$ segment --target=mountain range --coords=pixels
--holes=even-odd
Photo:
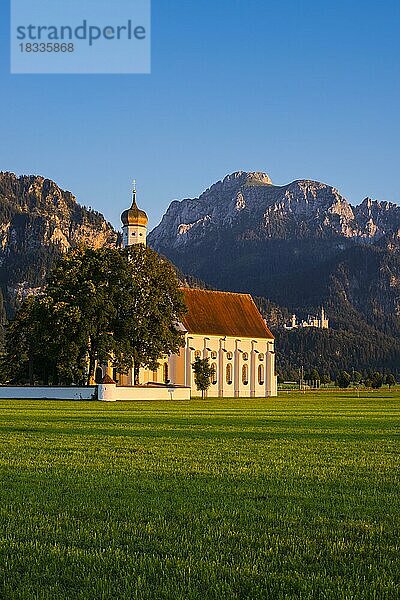
[[[278,361],[287,376],[301,365],[334,374],[335,370],[352,366],[360,369],[379,368],[400,372],[400,209],[395,203],[367,199],[353,207],[334,187],[315,181],[299,180],[283,186],[275,186],[267,174],[259,172],[235,172],[215,184],[198,197],[172,202],[158,226],[148,236],[148,244],[166,257],[185,275],[183,280],[218,289],[251,292],[277,337]],[[55,259],[71,247],[81,243],[96,247],[119,245],[121,237],[100,213],[79,205],[71,193],[60,189],[53,181],[37,176],[17,176],[11,173],[0,173],[0,285],[4,300],[0,297],[0,321],[12,315],[21,298],[40,289]],[[331,329],[287,332],[282,327],[294,311],[300,319],[316,313],[323,304],[330,318]]]
[[[149,235],[148,244],[172,261],[180,269],[220,289],[249,292],[258,298],[259,305],[276,333],[281,353],[280,364],[317,365],[326,371],[353,366],[365,369],[369,367],[400,370],[400,207],[393,203],[366,198],[357,206],[352,206],[336,188],[316,181],[298,180],[283,186],[275,186],[265,172],[235,172],[213,185],[198,197],[172,202],[159,225]],[[292,312],[303,318],[318,311],[322,305],[327,310],[332,328],[330,332],[284,332],[282,327]],[[344,331],[347,335],[345,342],[341,337]],[[291,361],[286,359],[292,353]]]
[[[290,312],[315,312],[322,303],[327,306],[338,325],[342,322],[344,307],[353,311],[352,320],[355,314],[370,324],[392,332],[399,332],[400,320],[400,207],[392,203],[366,199],[359,206],[353,206],[334,188],[320,182],[301,180],[282,186],[274,186],[267,174],[237,172],[212,186],[198,198],[172,202],[159,225],[149,234],[148,241],[150,246],[167,257],[184,272],[188,272],[214,286],[240,291],[248,291],[288,308]]]

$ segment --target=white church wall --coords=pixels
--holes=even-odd
[[[117,386],[114,384],[100,384],[98,392],[99,400],[108,402],[125,401],[163,401],[167,400],[180,401],[190,400],[191,395],[189,388],[168,386],[164,387],[145,387]]]
[[[209,387],[208,397],[256,397],[277,396],[274,355],[274,342],[261,338],[256,340],[249,338],[238,339],[234,337],[206,336],[197,334],[187,335],[186,346],[184,352],[174,359],[175,363],[173,373],[186,371],[185,385],[192,388],[192,397],[200,397],[202,392],[196,389],[192,364],[195,359],[196,355],[202,358],[209,358],[210,364],[216,365],[216,377]],[[180,383],[173,377],[173,383]],[[259,370],[260,364],[262,368],[261,374]]]

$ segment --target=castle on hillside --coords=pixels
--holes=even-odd
[[[284,327],[287,330],[292,330],[302,328],[307,328],[312,327],[320,329],[329,329],[329,320],[326,316],[325,311],[323,306],[319,316],[312,316],[308,315],[307,319],[299,322],[297,321],[297,317],[294,313],[289,324],[285,324]]]

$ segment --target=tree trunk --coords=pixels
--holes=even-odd
[[[29,357],[29,383],[32,387],[34,384],[34,376],[33,361],[32,357]]]
[[[138,367],[135,363],[134,368],[134,384],[135,386],[139,385],[139,365]]]
[[[94,354],[90,353],[89,358],[89,368],[87,382],[87,386],[92,385],[94,378],[95,362],[95,358]]]

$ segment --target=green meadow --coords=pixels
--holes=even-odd
[[[368,393],[297,393],[283,394],[277,399],[255,400],[209,400],[184,403],[129,403],[107,404],[96,402],[0,401],[0,599],[169,599],[173,600],[208,599],[400,599],[400,453],[399,434],[400,392]]]

